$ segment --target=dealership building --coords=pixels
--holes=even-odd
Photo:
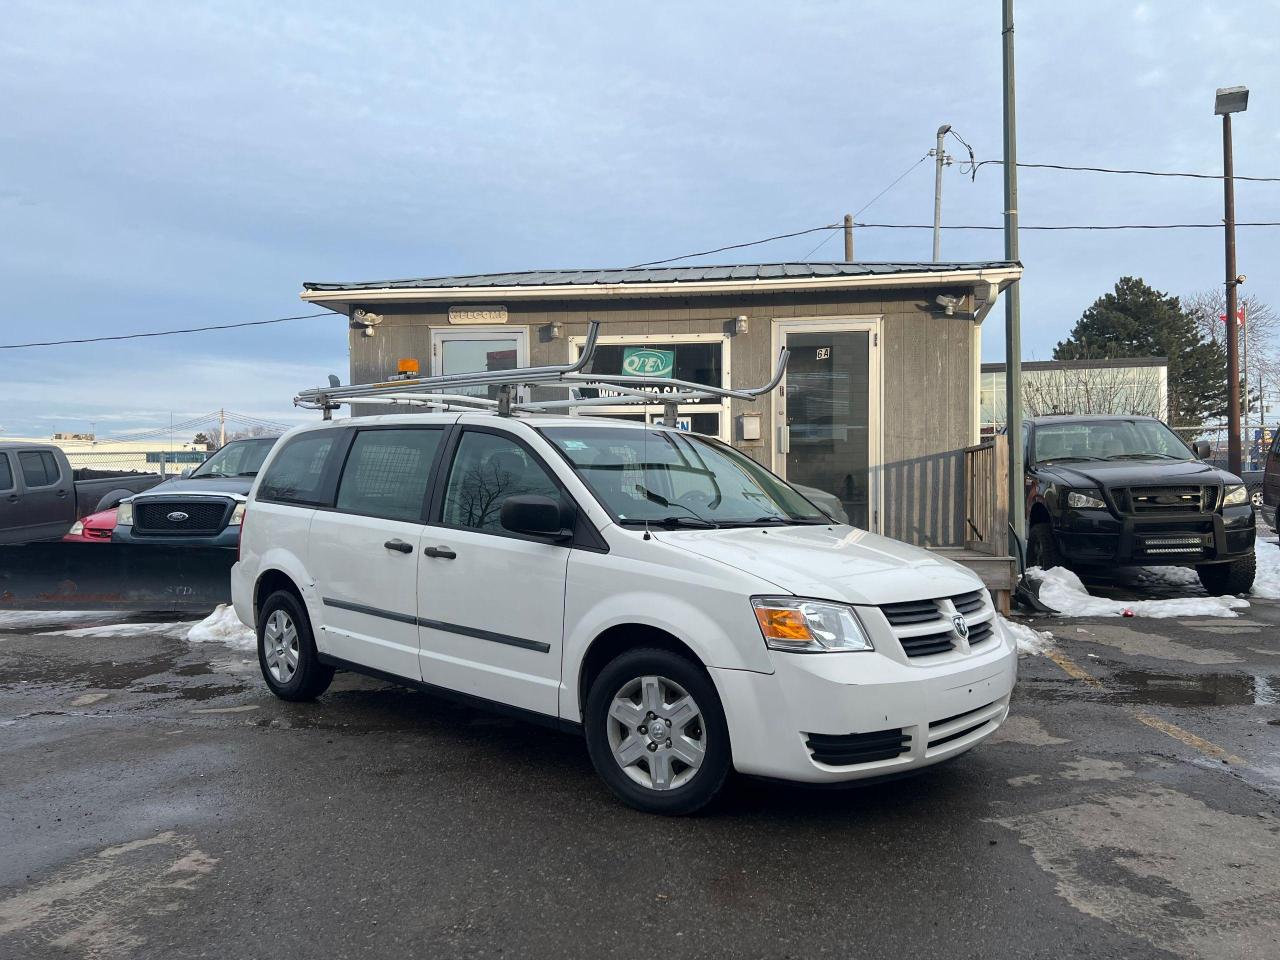
[[[590,320],[602,323],[593,372],[648,374],[737,389],[768,383],[781,348],[791,351],[781,389],[759,400],[711,399],[679,405],[678,426],[729,442],[793,483],[836,498],[854,525],[945,553],[978,570],[993,589],[1003,593],[1012,585],[1013,563],[1007,548],[1006,474],[999,444],[981,443],[981,330],[999,295],[1022,271],[1014,262],[934,263],[823,262],[523,272],[365,282],[304,284],[303,299],[341,314],[349,328],[351,384],[381,381],[397,372],[402,360],[416,360],[423,376],[571,362],[580,352]],[[665,410],[657,394],[653,405],[582,408],[591,414],[660,420]]]

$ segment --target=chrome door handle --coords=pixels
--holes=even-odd
[[[441,547],[428,547],[424,549],[423,554],[429,557],[445,559],[451,560],[456,558],[456,553],[451,549],[442,545]]]
[[[397,539],[385,541],[384,546],[386,549],[396,551],[404,554],[408,554],[412,552],[413,548],[410,544]]]

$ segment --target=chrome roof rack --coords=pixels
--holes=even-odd
[[[523,412],[546,412],[604,405],[646,404],[664,406],[664,419],[674,427],[676,408],[680,403],[699,400],[728,398],[752,401],[776,389],[785,373],[790,353],[784,347],[781,351],[771,381],[755,388],[730,389],[668,377],[584,373],[593,360],[599,336],[600,322],[591,321],[580,357],[573,363],[394,380],[358,385],[331,384],[299,392],[294,400],[295,406],[322,411],[326,420],[339,405],[360,403],[474,409],[506,416]],[[516,386],[536,386],[568,389],[572,395],[568,399],[517,402],[513,399]],[[445,392],[450,388],[499,385],[499,399]],[[582,397],[581,390],[608,390],[620,396]],[[655,394],[655,388],[665,392]]]

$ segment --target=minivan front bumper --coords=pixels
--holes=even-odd
[[[963,753],[992,735],[1006,719],[1017,672],[1017,648],[997,619],[998,642],[988,651],[934,666],[901,663],[875,653],[813,654],[774,653],[774,674],[714,668],[710,671],[719,691],[728,721],[735,769],[745,774],[812,783],[829,783],[887,776],[929,766]]]

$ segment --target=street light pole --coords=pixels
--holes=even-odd
[[[1228,469],[1239,476],[1241,469],[1241,420],[1239,351],[1237,319],[1239,278],[1236,262],[1235,221],[1232,128],[1231,114],[1247,109],[1248,89],[1242,86],[1217,89],[1215,101],[1215,113],[1223,117],[1225,265],[1227,380],[1228,450]]]
[[[1014,280],[1005,292],[1006,420],[1008,451],[1008,510],[1014,538],[1019,544],[1026,539],[1026,520],[1022,432],[1022,401],[1020,323],[1020,280]],[[1016,117],[1013,0],[1003,0],[1002,24],[1004,151],[1004,216],[1005,258],[1011,262],[1019,259],[1017,173],[1016,160]]]

